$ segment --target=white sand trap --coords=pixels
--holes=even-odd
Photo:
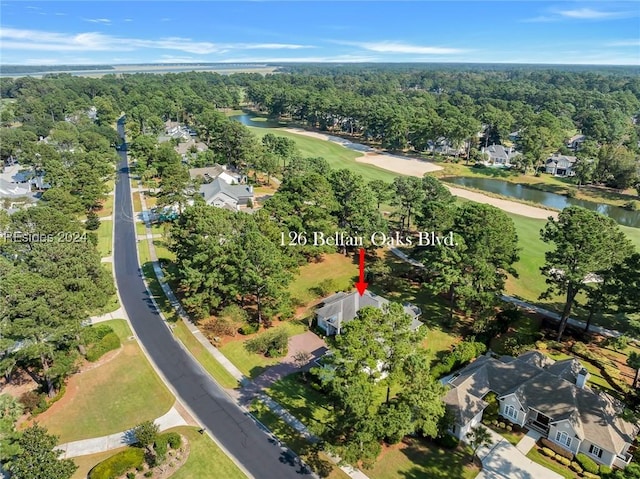
[[[404,175],[422,177],[425,173],[437,171],[442,169],[442,167],[429,162],[423,161],[417,159],[395,156],[395,155],[375,153],[366,153],[362,156],[355,159],[357,162],[369,164],[383,169]]]
[[[516,214],[527,217],[537,219],[546,219],[551,216],[557,220],[558,212],[513,201],[491,197],[481,193],[461,188],[452,187],[444,183],[453,195],[476,202],[492,205],[506,212]]]

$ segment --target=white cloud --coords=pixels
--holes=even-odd
[[[563,17],[575,19],[604,19],[621,18],[629,16],[634,12],[614,11],[606,11],[596,10],[589,8],[580,8],[578,9],[557,11]]]
[[[0,47],[4,50],[78,51],[132,51],[142,49],[151,49],[172,50],[186,53],[202,55],[217,53],[223,53],[235,50],[277,50],[313,48],[309,45],[274,43],[226,43],[198,42],[189,38],[171,37],[156,39],[126,38],[95,32],[89,32],[72,35],[45,31],[8,28],[2,28],[0,32]]]
[[[56,11],[55,16],[67,16],[67,14],[65,13],[57,12]]]
[[[335,43],[359,47],[369,51],[380,53],[418,54],[427,55],[446,55],[463,53],[467,51],[467,50],[445,47],[414,45],[401,42],[388,41],[370,42],[348,42],[336,41]]]
[[[271,57],[267,56],[263,57],[240,57],[221,59],[216,62],[221,63],[288,63],[324,63],[328,62],[337,63],[354,63],[373,62],[380,61],[380,58],[375,56],[357,55],[338,55],[334,56],[315,56],[293,57]]]
[[[93,23],[106,24],[111,24],[111,20],[106,18],[92,18],[94,19],[88,18],[83,18],[84,21]]]
[[[633,39],[629,40],[626,40],[610,42],[606,44],[606,46],[615,47],[640,47],[640,39]]]
[[[126,18],[122,21],[127,22],[131,22],[134,21],[130,18]]]

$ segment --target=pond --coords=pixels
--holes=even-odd
[[[274,128],[285,127],[287,123],[273,120],[258,116],[254,114],[243,114],[239,115],[235,115],[228,117],[231,119],[239,122],[246,126],[254,127],[267,128]]]
[[[578,206],[595,211],[612,218],[622,225],[633,227],[640,227],[640,211],[630,211],[620,207],[571,198],[563,195],[542,191],[522,185],[489,178],[449,177],[442,180],[446,182],[490,192],[508,197],[517,198],[560,210],[570,206]]]

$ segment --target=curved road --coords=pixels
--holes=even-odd
[[[137,257],[135,227],[132,215],[132,208],[126,152],[121,152],[115,195],[114,214],[114,266],[115,276],[122,304],[140,341],[157,367],[175,390],[185,405],[189,407],[199,420],[253,477],[260,479],[281,479],[311,476],[300,464],[296,456],[280,446],[255,423],[224,391],[179,344],[152,304],[142,279]]]

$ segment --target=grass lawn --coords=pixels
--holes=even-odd
[[[373,468],[363,471],[372,479],[395,479],[400,478],[423,479],[472,479],[479,473],[479,469],[471,464],[469,453],[459,448],[454,450],[443,449],[426,440],[406,439],[404,443],[385,449]]]
[[[559,474],[567,479],[574,479],[579,477],[578,475],[568,468],[559,463],[552,459],[540,453],[538,449],[534,446],[529,452],[526,457],[535,462]]]
[[[157,198],[154,196],[145,195],[145,202],[147,209],[150,209],[156,206],[157,202]]]
[[[153,223],[151,227],[152,233],[153,234],[164,234],[165,230],[165,228],[163,224],[161,224]],[[146,230],[145,223],[143,222],[136,222],[135,224],[136,228],[136,232],[138,235],[142,235],[146,234]]]
[[[427,334],[425,339],[422,344],[424,348],[430,352],[432,358],[435,358],[436,354],[441,351],[447,351],[451,350],[452,346],[459,342],[461,339],[460,337],[444,331],[439,326],[430,326],[427,330]]]
[[[541,351],[554,360],[559,361],[566,359],[575,358],[579,360],[581,364],[585,367],[590,374],[590,376],[587,382],[598,387],[598,389],[602,389],[613,394],[615,398],[619,395],[619,391],[614,386],[610,384],[604,376],[601,370],[591,363],[578,357],[554,350],[547,351]]]
[[[154,239],[153,242],[155,248],[156,254],[159,260],[169,261],[171,262],[175,261],[175,254],[167,249],[165,242],[161,239]]]
[[[113,211],[114,195],[107,195],[102,207],[97,213],[99,217],[103,217],[112,215]]]
[[[390,183],[396,177],[401,175],[373,166],[355,161],[355,158],[362,156],[362,153],[343,147],[335,143],[320,139],[288,132],[278,128],[247,127],[260,139],[269,133],[292,139],[296,142],[296,144],[303,157],[323,157],[333,169],[346,169],[360,174],[368,181],[379,179]]]
[[[329,418],[333,414],[331,408],[327,406],[327,401],[324,394],[310,387],[310,385],[299,380],[299,374],[292,374],[281,379],[268,388],[266,392],[271,397],[307,426],[310,431],[317,434],[323,430]]]
[[[237,388],[238,384],[237,380],[218,362],[190,332],[182,320],[178,320],[174,325],[173,331],[175,335],[191,353],[207,372],[222,386],[229,389]]]
[[[190,441],[190,454],[185,464],[170,477],[173,479],[197,479],[206,478],[245,479],[245,475],[221,449],[206,435],[202,435],[198,433],[198,428],[194,427],[179,427],[168,430],[184,435]]]
[[[241,339],[227,343],[218,349],[247,377],[254,378],[261,374],[269,367],[280,362],[283,358],[268,358],[260,354],[249,352],[244,345],[247,340],[256,336],[252,335],[247,337],[241,337]],[[307,328],[303,322],[292,320],[278,325],[270,329],[275,329],[282,328],[286,329],[290,337],[304,332]],[[257,334],[263,334],[263,331]]]
[[[312,445],[279,417],[269,410],[269,408],[259,401],[255,401],[250,408],[251,413],[279,439],[303,459],[320,477],[331,479],[347,479],[349,476],[329,460],[328,456],[323,452],[319,450],[318,446]]]
[[[115,324],[114,328],[119,334],[123,343],[122,350],[114,357],[98,367],[73,376],[69,380],[65,396],[48,410],[37,418],[53,434],[59,435],[61,442],[66,442],[110,434],[125,430],[145,420],[156,418],[166,413],[174,402],[174,398],[153,370],[136,342],[127,338],[132,334],[124,320],[114,320],[103,323],[108,325]]]
[[[358,266],[352,257],[348,257],[338,253],[323,255],[321,261],[302,266],[298,275],[291,283],[289,287],[289,291],[293,299],[300,304],[308,304],[320,297],[320,293],[316,290],[319,284],[325,280],[333,280],[333,290],[338,291],[351,288],[358,275]]]
[[[140,193],[136,192],[134,193],[133,194],[133,204],[134,212],[141,212],[142,210],[140,198]]]
[[[86,479],[89,472],[94,466],[121,451],[126,449],[126,447],[116,449],[95,454],[76,457],[72,459],[78,468],[72,476],[71,479]]]
[[[97,233],[98,241],[97,247],[98,251],[102,257],[110,256],[112,252],[112,240],[113,220],[102,220],[100,226],[96,232]]]

